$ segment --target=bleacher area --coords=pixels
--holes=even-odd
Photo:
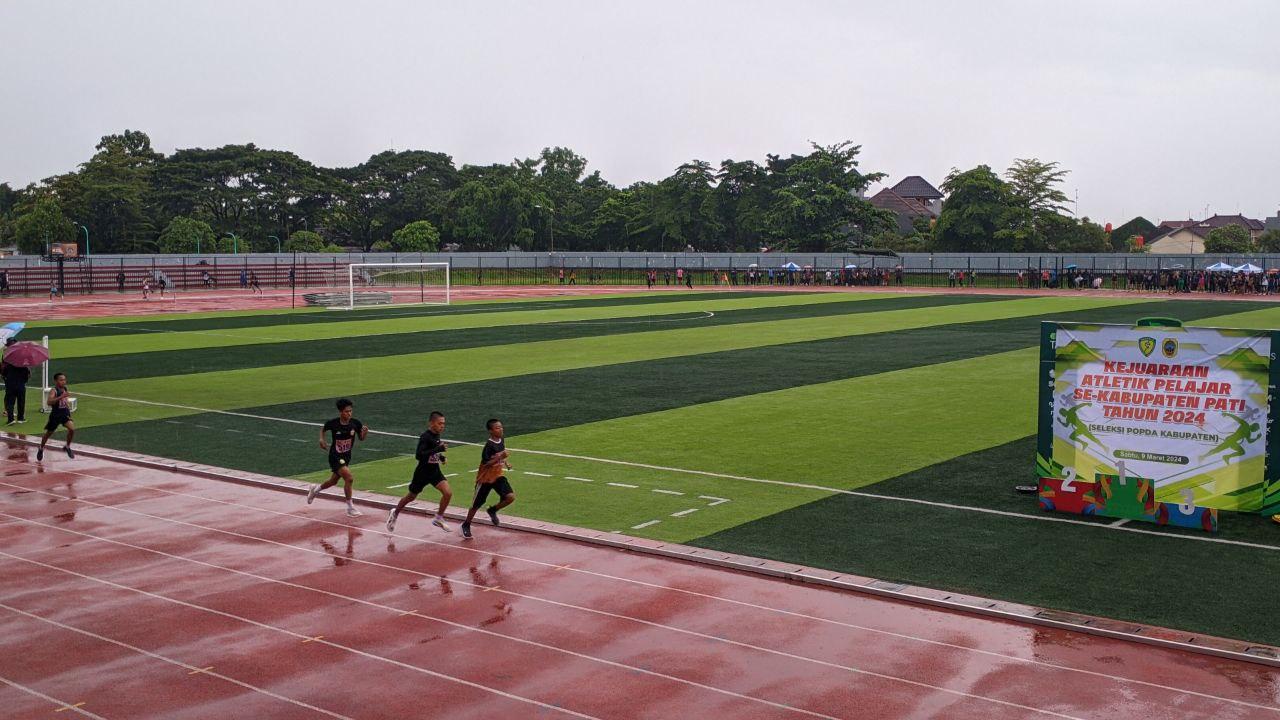
[[[294,269],[297,288],[338,288],[347,286],[347,263],[302,263],[264,262],[222,263],[146,264],[96,263],[86,262],[66,262],[63,272],[65,286],[59,288],[65,294],[80,294],[122,292],[129,293],[140,292],[144,279],[151,279],[154,290],[161,275],[166,279],[169,289],[184,290],[217,289],[240,289],[242,273],[255,273],[261,288],[289,288],[289,269]],[[47,294],[52,284],[57,283],[59,271],[56,264],[43,262],[14,266],[0,266],[8,274],[9,294]]]

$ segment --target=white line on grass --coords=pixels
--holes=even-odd
[[[1097,529],[1137,533],[1160,537],[1280,551],[1280,546],[1190,534],[1172,533],[1047,515],[1015,512],[898,496],[886,495],[806,483],[801,483],[611,459],[540,450],[509,448],[515,452],[705,477],[786,487],[886,501],[905,503],[1035,521],[1079,525]],[[286,423],[318,428],[322,423],[223,410],[216,410],[183,405],[78,392],[80,396],[207,413]],[[419,436],[385,431],[371,431],[372,434],[416,440]],[[460,445],[479,446],[483,444],[453,439],[446,442]]]
[[[730,502],[730,499],[712,496],[698,495],[699,499],[703,499],[713,501],[709,503],[708,502],[708,506],[714,506],[725,503]]]
[[[552,475],[544,473],[529,471],[521,471],[526,475],[541,477],[552,477]]]
[[[682,517],[698,511],[698,508],[693,508],[676,512],[671,514],[672,517]]]
[[[652,489],[651,492],[663,494],[679,496],[683,496],[685,493],[682,492],[663,489]]]
[[[564,476],[565,479],[570,480],[584,482],[594,482],[593,480],[585,478],[580,477],[568,476]]]
[[[634,526],[630,529],[636,530],[641,529],[655,525],[660,523],[660,520],[652,520]]]
[[[387,486],[387,489],[393,489],[397,488],[406,487],[412,483],[406,482],[404,483]]]
[[[613,482],[608,482],[607,485],[615,487],[634,489],[638,488],[637,485],[621,483]]]

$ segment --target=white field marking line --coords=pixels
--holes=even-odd
[[[0,556],[52,570],[97,583],[234,620],[252,626],[290,636],[300,640],[312,640],[318,644],[324,645],[370,659],[386,663],[443,680],[452,682],[510,699],[534,705],[543,709],[552,710],[588,720],[601,720],[595,717],[489,687],[485,685],[357,649],[328,640],[313,637],[237,615],[84,574],[46,563],[16,555],[0,550]]]
[[[629,484],[614,482],[607,482],[606,484],[610,486],[617,487],[633,489],[637,489],[639,487],[637,485]]]
[[[535,472],[525,470],[527,471],[522,471],[523,474],[528,475],[540,477],[546,477],[548,478],[553,476],[546,473]]]
[[[557,570],[566,570],[594,577],[726,603],[738,606],[855,630],[966,652],[1105,679],[1119,681],[1235,704],[1275,711],[1272,707],[1255,705],[1247,702],[1141,680],[1121,677],[1105,673],[953,643],[808,614],[712,594],[649,582],[596,571],[481,549],[468,545],[452,544],[423,537],[399,536],[376,529],[361,528],[365,532],[390,538],[463,551],[479,555],[525,563]],[[169,495],[189,498],[346,529],[351,529],[348,524],[178,491],[125,481],[73,470],[62,470],[68,473],[122,485],[149,489]],[[23,519],[15,517],[4,522],[16,522]],[[621,533],[619,529],[610,533]]]
[[[345,720],[353,720],[352,718],[294,699],[213,671],[211,667],[201,668],[136,646],[19,609],[0,602],[0,608],[45,623],[130,650],[148,657],[186,669],[191,674],[197,673],[212,676],[246,689],[334,718]]]
[[[410,482],[406,482],[404,483],[388,486],[387,485],[387,489],[393,489],[397,488],[406,487],[412,483]]]
[[[593,480],[585,478],[580,477],[568,476],[564,476],[565,479],[570,480],[582,482],[594,482]]]
[[[804,483],[775,480],[689,469],[547,451],[511,448],[516,452],[668,472],[811,490],[887,501],[900,502],[1044,522],[1066,523],[1104,530],[1111,530],[1144,534],[1170,539],[1215,543],[1275,551],[1280,551],[1280,546],[1188,534],[1177,534],[1124,526],[1119,526],[1040,514],[1022,513],[896,496],[892,496]],[[318,427],[320,423],[221,410],[213,410],[189,406],[79,392],[81,396],[224,415]],[[393,437],[416,439],[414,435],[382,431],[371,431],[371,433]],[[479,446],[483,443],[445,439],[449,443],[461,445]]]
[[[671,495],[682,496],[686,493],[681,492],[663,489],[651,489],[651,492],[655,493]]]
[[[804,662],[808,662],[861,675],[865,675],[931,689],[973,699],[984,700],[1041,713],[1037,708],[894,676],[773,649],[625,615],[502,589],[498,586],[487,586],[459,579],[450,581],[484,591],[497,591],[511,596],[667,630],[711,641],[724,643]],[[182,526],[195,528],[326,557],[335,557],[331,553],[251,535],[173,519],[133,510],[120,510],[127,513]],[[412,569],[358,558],[347,558],[353,562],[419,577],[423,574]],[[88,501],[86,503],[110,510],[118,509],[114,506]],[[660,520],[653,520],[633,527],[640,528],[658,524]],[[32,492],[59,497],[64,497],[44,490],[32,490]],[[427,619],[434,619],[415,610],[408,613]],[[94,539],[116,542],[107,538],[90,535]],[[30,521],[35,524],[47,527],[53,527],[40,522]],[[569,568],[562,564],[554,568],[558,570]],[[1046,714],[1060,716],[1056,713],[1042,711]]]
[[[414,616],[455,628],[562,654],[620,669],[642,674],[746,701],[757,703],[778,709],[827,720],[841,720],[835,717],[679,677],[546,644],[456,622],[414,611]],[[403,609],[338,593],[214,564],[125,542],[59,527],[51,524],[22,519],[25,523],[112,544],[216,569],[257,580],[289,587],[392,612],[399,616],[404,613]],[[0,555],[28,562],[36,562],[23,557],[0,551]],[[324,642],[319,635],[310,639],[316,642]],[[1046,711],[1042,712],[1060,717],[1069,717]],[[54,569],[63,570],[54,566],[48,566]],[[296,635],[305,640],[306,636]]]
[[[698,511],[698,508],[693,508],[676,512],[671,514],[671,517],[682,517],[693,513]]]
[[[708,506],[714,506],[732,501],[726,498],[722,498],[711,496],[698,495],[699,499],[703,499],[713,501],[709,503],[708,502]]]
[[[1127,519],[1121,519],[1110,523],[1110,526],[1115,527],[1120,527],[1125,525],[1130,521]]]
[[[581,325],[612,325],[645,324],[667,323],[709,319],[715,317],[715,313],[711,311],[688,311],[691,313],[696,312],[701,313],[692,317],[652,319],[648,320],[642,319],[631,319],[611,321],[605,320],[589,320],[575,321],[567,320],[546,322],[528,323],[534,325],[568,324]],[[672,313],[658,313],[657,315],[668,314]],[[680,314],[689,314],[687,313],[676,313]]]
[[[62,710],[70,710],[80,715],[98,720],[105,720],[107,719],[89,711],[84,710],[77,705],[67,703],[29,687],[0,676],[0,682],[9,686],[58,706],[59,710],[55,710],[55,712]]]
[[[662,521],[658,520],[651,520],[631,527],[631,529],[636,530],[645,528],[654,525],[658,524]]]
[[[459,473],[454,472],[456,473],[450,473],[444,474],[444,477],[448,478],[449,477],[453,477],[459,474]]]

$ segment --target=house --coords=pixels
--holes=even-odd
[[[919,176],[908,176],[890,188],[883,189],[870,198],[869,202],[875,207],[893,212],[897,219],[897,229],[900,234],[905,236],[914,234],[914,221],[918,218],[933,219],[939,216],[941,208],[942,193],[923,178]]]
[[[1237,214],[1235,215],[1216,215],[1201,221],[1192,220],[1180,221],[1163,221],[1157,226],[1156,233],[1146,244],[1149,253],[1161,254],[1204,254],[1204,241],[1212,230],[1234,224],[1245,228],[1249,233],[1252,240],[1256,241],[1265,229],[1265,225],[1260,221]]]
[[[1280,210],[1278,210],[1276,216],[1266,218],[1264,225],[1265,231],[1275,230],[1280,231]]]

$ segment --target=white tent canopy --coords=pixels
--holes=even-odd
[[[1248,274],[1261,273],[1263,269],[1250,263],[1246,263],[1234,268],[1234,271]]]
[[[782,266],[783,269],[788,270],[799,270],[800,266],[793,262],[788,262]]]
[[[1208,271],[1231,271],[1235,270],[1234,266],[1221,261],[1204,268]]]

